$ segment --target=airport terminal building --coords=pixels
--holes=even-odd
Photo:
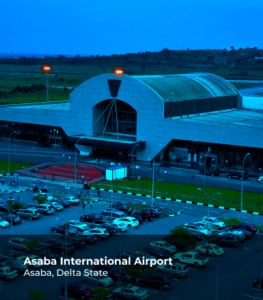
[[[70,101],[53,102],[34,104],[4,105],[0,106],[0,136],[7,139],[13,131],[17,131],[20,135],[15,139],[36,141],[41,145],[47,144],[51,147],[57,148],[76,144],[82,154],[98,157],[108,156],[113,158],[117,156],[123,159],[130,159],[130,154],[135,154],[137,160],[151,162],[154,158],[158,161],[173,161],[180,165],[197,168],[204,163],[204,156],[210,148],[207,164],[212,165],[228,164],[228,166],[239,166],[247,153],[251,154],[246,161],[249,166],[263,167],[263,108],[260,109],[261,103],[250,105],[232,84],[220,77],[207,73],[195,73],[179,75],[167,75],[135,76],[124,75],[119,77],[112,73],[108,73],[93,77],[79,85],[70,95]]]

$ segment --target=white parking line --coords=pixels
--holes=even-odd
[[[250,297],[254,299],[261,299],[258,297],[244,294],[242,294],[246,297]]]

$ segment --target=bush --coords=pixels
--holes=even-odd
[[[23,208],[23,204],[21,203],[9,203],[8,206],[9,210],[12,211],[18,209],[22,209]]]
[[[37,239],[32,239],[32,240],[26,243],[26,246],[29,251],[34,251],[38,244],[39,244],[39,240]]]
[[[42,204],[45,203],[45,202],[47,198],[46,196],[34,196],[34,199],[38,201],[38,204]]]
[[[228,227],[232,227],[232,226],[241,224],[241,222],[236,218],[229,219],[219,218],[219,220],[224,222]]]
[[[180,226],[175,228],[176,229],[171,230],[171,234],[169,236],[171,243],[174,243],[176,241],[182,244],[182,246],[186,247],[193,246],[196,244],[196,239],[195,241],[194,235],[190,234],[188,230],[184,228],[183,229],[183,225]]]
[[[108,289],[103,287],[95,287],[94,289],[94,293],[92,299],[93,300],[101,300],[105,299],[109,296],[111,295],[112,291],[112,289]]]

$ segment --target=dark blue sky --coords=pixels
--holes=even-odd
[[[0,22],[1,34],[0,53],[62,54],[67,55],[106,55],[150,51],[159,51],[164,48],[173,49],[218,49],[228,48],[232,45],[236,48],[255,47],[263,48],[263,24],[262,20],[263,0],[150,0],[56,0],[1,0]]]

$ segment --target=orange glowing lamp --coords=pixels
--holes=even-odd
[[[125,73],[124,69],[118,67],[116,68],[115,68],[113,72],[114,72],[115,76],[119,76],[117,77],[124,75]]]
[[[47,65],[44,65],[43,64],[42,69],[45,74],[49,73],[52,69],[51,67]]]

